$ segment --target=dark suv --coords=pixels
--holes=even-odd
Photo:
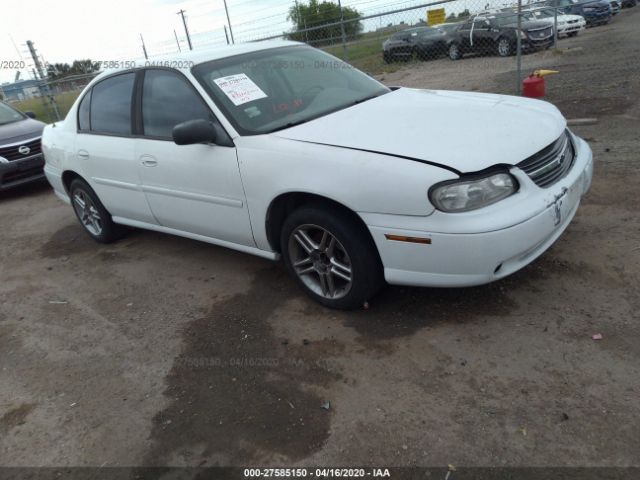
[[[453,60],[458,60],[466,53],[495,53],[504,57],[514,54],[516,49],[518,31],[517,24],[517,15],[513,13],[498,13],[496,14],[480,15],[470,19],[459,27],[455,34],[450,37],[448,48],[449,57]],[[531,20],[532,16],[527,16],[522,19],[520,34],[522,49],[526,51],[549,48],[553,43],[553,27],[550,23],[545,21]]]
[[[30,112],[22,113],[5,103],[0,101],[0,191],[44,178],[43,168],[44,161],[41,149],[41,137],[45,124],[32,118],[36,117]]]

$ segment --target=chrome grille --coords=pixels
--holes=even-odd
[[[0,146],[0,157],[2,157],[9,161],[20,160],[37,155],[41,153],[41,138],[37,138],[28,141],[4,146]],[[26,147],[29,151],[26,153],[19,152],[22,147]],[[27,151],[24,148],[23,151]]]
[[[574,162],[575,152],[568,132],[565,132],[559,139],[538,153],[517,164],[517,166],[527,174],[532,180],[537,185],[543,188],[549,187],[565,176],[569,171]]]

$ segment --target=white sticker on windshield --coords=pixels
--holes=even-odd
[[[216,84],[227,96],[234,104],[236,107],[252,101],[268,97],[245,73],[233,75],[219,78],[214,80]]]

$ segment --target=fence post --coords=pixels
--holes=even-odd
[[[45,107],[49,107],[51,113],[55,122],[60,121],[61,119],[54,96],[48,84],[44,80],[38,84],[38,88]]]
[[[338,4],[340,11],[340,23],[342,40],[343,50],[343,59],[344,61],[348,61],[348,53],[346,43],[346,33],[344,25],[344,17],[343,10],[341,4],[341,0],[338,0]]]
[[[517,15],[517,53],[516,51],[517,63],[516,72],[517,78],[516,95],[521,95],[521,83],[522,79],[521,68],[522,41],[521,43],[522,9],[522,0],[518,0]]]
[[[553,45],[555,50],[557,48],[558,34],[558,0],[555,0],[554,3],[554,33],[553,31],[554,37],[554,41]]]

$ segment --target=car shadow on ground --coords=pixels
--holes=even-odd
[[[45,178],[31,183],[17,187],[11,188],[6,190],[0,191],[0,202],[15,200],[38,196],[47,192],[53,194],[53,190]]]

